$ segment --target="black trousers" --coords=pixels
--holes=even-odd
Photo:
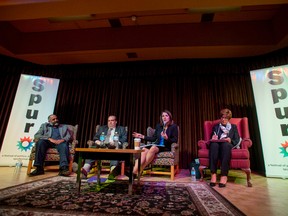
[[[225,142],[211,142],[210,144],[209,157],[210,169],[211,173],[216,173],[217,171],[218,160],[219,161],[220,161],[221,176],[227,176],[229,171],[231,156],[231,151],[233,146],[231,143]]]
[[[47,140],[40,139],[36,144],[36,148],[35,157],[34,166],[41,167],[43,167],[44,163],[44,161],[48,148],[52,148],[54,147],[58,150],[60,157],[60,162],[59,164],[60,168],[65,167],[65,168],[69,166],[69,147],[67,142],[62,142],[61,144],[57,145],[54,144]]]

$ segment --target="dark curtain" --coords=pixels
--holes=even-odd
[[[78,139],[80,147],[85,147],[87,140],[92,138],[97,124],[106,124],[108,115],[115,114],[118,118],[118,125],[128,126],[129,140],[131,144],[133,131],[145,133],[148,126],[154,127],[159,121],[161,111],[167,109],[172,112],[174,120],[180,127],[181,142],[180,155],[180,168],[188,168],[193,158],[197,158],[197,141],[202,138],[204,120],[218,119],[220,109],[227,107],[232,110],[233,117],[248,117],[250,133],[253,145],[250,150],[251,156],[251,169],[260,173],[264,173],[264,164],[255,106],[250,78],[250,71],[267,67],[288,64],[288,48],[273,53],[262,56],[246,58],[232,59],[171,60],[167,61],[152,61],[121,63],[72,65],[41,66],[1,56],[0,61],[1,78],[0,85],[1,95],[0,99],[1,107],[0,119],[2,123],[0,127],[0,139],[1,147],[3,141],[19,80],[21,74],[27,74],[59,78],[60,82],[56,104],[54,113],[58,115],[62,123],[79,125]]]

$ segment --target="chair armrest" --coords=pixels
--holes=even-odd
[[[179,148],[179,144],[177,143],[172,143],[171,148],[171,152],[173,152],[173,153],[177,151]]]
[[[171,147],[171,151],[174,155],[174,164],[179,164],[179,156],[180,158],[179,153],[179,144],[177,143],[172,143]]]
[[[200,149],[208,149],[208,144],[210,143],[204,140],[199,140],[198,143],[198,147],[199,145]]]
[[[78,144],[78,140],[73,140],[72,143],[72,148],[75,149]]]
[[[247,138],[243,138],[245,139],[242,139],[241,144],[241,149],[247,149],[251,147],[252,146],[252,142],[251,139]]]

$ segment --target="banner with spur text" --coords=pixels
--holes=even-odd
[[[267,177],[273,177],[288,178],[288,65],[280,66],[256,70],[250,71],[250,73],[253,89],[257,113],[264,159],[266,174]]]
[[[20,160],[24,166],[27,166],[31,150],[34,144],[33,139],[41,124],[48,121],[48,116],[53,113],[56,100],[59,83],[59,79],[28,75],[22,74],[18,86],[6,131],[0,154],[0,166],[15,166],[16,162]]]

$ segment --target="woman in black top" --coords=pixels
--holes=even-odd
[[[171,151],[171,147],[172,143],[177,143],[178,141],[178,128],[177,124],[174,123],[171,112],[167,110],[163,110],[160,116],[160,123],[156,125],[154,135],[150,137],[144,135],[136,132],[133,132],[132,136],[136,138],[140,138],[146,141],[149,141],[153,143],[151,146],[147,146],[141,149],[145,150],[141,153],[141,173],[145,167],[151,163],[154,158],[155,155],[159,152],[167,151]],[[136,160],[135,165],[133,171],[134,175],[138,173],[138,160]]]
[[[216,176],[218,160],[220,160],[221,176],[220,180],[219,187],[225,187],[226,185],[229,168],[230,164],[231,156],[231,151],[233,147],[237,145],[240,141],[239,133],[235,124],[231,124],[229,121],[232,117],[232,112],[228,109],[222,109],[220,112],[220,123],[213,127],[211,137],[212,137],[209,148],[209,161],[210,165],[211,177],[210,186],[214,187],[216,184],[216,180],[217,174]]]

